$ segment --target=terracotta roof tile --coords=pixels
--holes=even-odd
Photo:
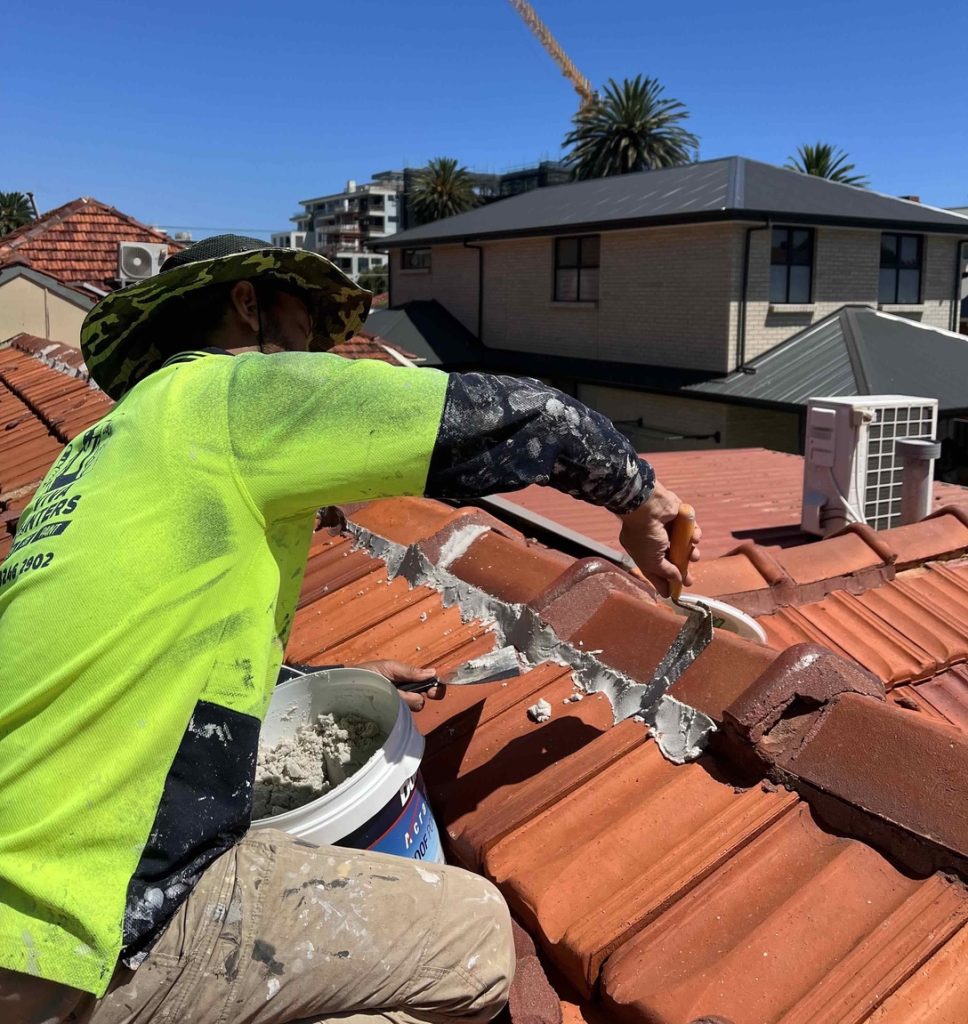
[[[931,955],[966,918],[962,890],[935,873],[922,882],[907,878],[867,844],[825,832],[793,794],[745,787],[718,756],[680,768],[663,761],[653,743],[642,744],[634,721],[614,727],[602,696],[562,705],[573,686],[565,666],[547,664],[505,683],[458,688],[416,716],[429,741],[426,767],[435,812],[448,832],[452,854],[494,877],[564,977],[587,994],[602,977],[609,1019],[688,1021],[705,1013],[732,1014],[730,980],[745,961],[743,932],[722,927],[768,890],[760,930],[765,937],[773,920],[789,922],[772,944],[775,962],[759,998],[765,1009],[757,1024],[779,1021],[791,991],[805,1011],[828,1003],[831,971],[850,992],[849,1006],[872,1008]],[[602,658],[643,678],[654,668],[653,644],[661,649],[667,612],[639,592],[604,595],[571,635],[571,644],[603,645]],[[772,659],[771,652],[719,635],[713,646],[678,683],[719,715],[732,694],[752,686]],[[652,1001],[662,1002],[669,987],[642,983],[641,959],[629,959],[645,943],[652,958],[657,935],[674,934],[683,907],[689,910],[691,935],[725,937],[708,953],[701,977],[691,973],[675,996],[685,1001],[655,1017]],[[373,504],[351,513],[372,528],[381,522],[426,551],[443,551],[440,536],[453,536],[454,519],[472,521],[474,513],[411,500]],[[469,548],[478,583],[497,583],[507,597],[526,597],[540,589],[544,576],[517,592],[513,578],[522,559],[545,564],[537,549],[516,538],[482,533]],[[904,921],[907,948],[888,947],[888,982],[858,968]],[[797,978],[798,937],[816,927],[816,967]],[[540,695],[552,702],[554,718],[540,727],[529,721],[524,709]],[[806,867],[795,869],[781,898],[773,894],[789,856],[806,858]],[[785,838],[775,831],[792,814],[795,807],[801,838]],[[670,949],[661,976],[674,975],[681,948]],[[849,1010],[830,1021],[864,1020],[867,1012]],[[826,933],[840,906],[848,918]],[[823,927],[813,924],[812,907],[821,906]],[[577,588],[608,574],[574,578]],[[512,585],[496,579],[502,565]],[[723,984],[706,986],[701,978],[720,978]],[[824,763],[837,765],[837,757],[828,753]],[[565,601],[560,592],[550,607]]]
[[[569,1021],[681,1024],[714,1017],[740,1024],[899,1024],[910,1001],[932,1000],[942,1020],[963,1022],[968,989],[957,981],[968,910],[963,887],[940,870],[963,872],[968,830],[963,789],[968,767],[968,736],[937,718],[964,725],[967,705],[968,560],[957,560],[962,522],[956,514],[907,531],[891,551],[912,559],[941,545],[948,560],[899,571],[858,532],[826,542],[821,564],[763,557],[754,545],[719,573],[785,601],[820,584],[822,598],[765,617],[772,649],[721,633],[674,685],[673,695],[710,715],[721,728],[700,762],[677,766],[665,761],[638,721],[614,723],[611,705],[602,692],[565,704],[576,686],[567,664],[541,659],[517,678],[479,686],[452,686],[414,718],[427,741],[424,765],[435,816],[445,832],[450,856],[494,877],[534,936],[561,989],[583,1003],[566,1007]],[[399,499],[346,508],[347,529],[314,536],[288,653],[295,660],[326,663],[396,657],[445,670],[513,639],[524,645],[535,623],[557,632],[552,653],[592,659],[645,683],[682,623],[646,587],[600,557],[578,561],[534,543],[490,514],[419,499]],[[56,454],[65,425],[106,409],[104,397],[18,351],[0,351],[1,478],[14,454],[28,476]],[[412,584],[371,554],[372,533],[401,567],[429,563],[450,574],[448,585]],[[0,555],[26,495],[4,489]],[[539,726],[525,712],[540,696],[552,704],[552,718]],[[906,704],[884,703],[882,686],[856,664],[876,669]],[[476,615],[454,601],[464,592],[488,598]],[[815,637],[856,660],[796,644]],[[765,781],[767,772],[788,782],[796,793]],[[526,1015],[531,1004],[518,1000],[512,1009]]]
[[[621,1022],[687,1022],[714,1015],[741,1023],[862,1021],[968,920],[968,901],[962,888],[935,875],[921,881],[901,873],[865,844],[826,833],[815,823],[807,806],[801,803],[675,904],[640,935],[615,953],[604,967],[603,984],[606,1001]]]
[[[69,284],[92,284],[105,291],[113,290],[117,286],[118,268],[118,243],[124,241],[166,243],[171,254],[185,247],[166,235],[95,199],[85,197],[74,200],[44,214],[34,221],[0,238],[0,266],[17,262],[51,275]]]
[[[968,928],[962,928],[923,966],[913,974],[868,1018],[869,1024],[962,1024],[968,1020],[968,975],[962,967],[968,958]]]
[[[379,360],[395,365],[405,365],[416,362],[424,362],[421,358],[379,336],[362,330],[359,335],[355,336],[348,341],[337,344],[330,351],[345,358],[358,359],[366,358]]]

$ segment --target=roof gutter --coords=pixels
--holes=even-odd
[[[965,247],[968,243],[968,239],[961,239],[956,242],[955,253],[954,288],[951,321],[951,328],[952,333],[958,333],[960,313],[962,282],[962,277],[965,271]]]
[[[483,345],[482,333],[483,311],[483,286],[484,282],[483,271],[483,247],[464,240],[463,247],[477,250],[478,254],[478,291],[477,314],[477,341]]]
[[[739,313],[737,348],[737,370],[745,372],[754,372],[746,367],[746,356],[747,314],[750,271],[751,243],[751,235],[757,231],[769,230],[772,226],[772,220],[768,218],[764,224],[747,228],[745,238],[742,291]]]

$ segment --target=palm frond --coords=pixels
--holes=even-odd
[[[663,95],[663,87],[656,79],[641,75],[620,82],[610,79],[599,97],[575,116],[572,129],[565,138],[564,145],[572,147],[565,160],[572,165],[576,179],[586,179],[670,167],[692,162],[698,154],[699,138],[681,125],[690,115],[682,102]]]

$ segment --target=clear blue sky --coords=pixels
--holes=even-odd
[[[175,0],[149,5],[137,0],[41,0],[4,6],[4,59],[0,79],[0,190],[33,190],[41,210],[90,194],[152,224],[195,228],[196,239],[216,228],[285,229],[301,198],[340,190],[348,179],[449,154],[475,170],[499,170],[558,155],[578,97],[505,0],[372,0],[368,2]],[[737,154],[780,164],[802,143],[823,140],[842,146],[880,192],[917,195],[937,206],[968,205],[968,116],[964,94],[968,6],[962,3],[843,0],[662,3],[639,0],[534,0],[536,8],[579,68],[597,86],[610,77],[648,73],[688,106],[704,159]]]

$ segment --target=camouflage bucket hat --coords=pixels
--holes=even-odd
[[[315,327],[311,350],[321,351],[356,334],[368,314],[371,294],[357,285],[328,259],[312,251],[273,247],[262,240],[232,235],[222,235],[203,240],[167,258],[157,276],[106,295],[87,315],[81,329],[81,349],[91,378],[111,397],[117,399],[173,355],[192,346],[182,333],[172,337],[170,345],[143,330],[150,320],[163,311],[169,311],[182,297],[212,286],[252,279],[271,280],[296,290],[308,299]]]

